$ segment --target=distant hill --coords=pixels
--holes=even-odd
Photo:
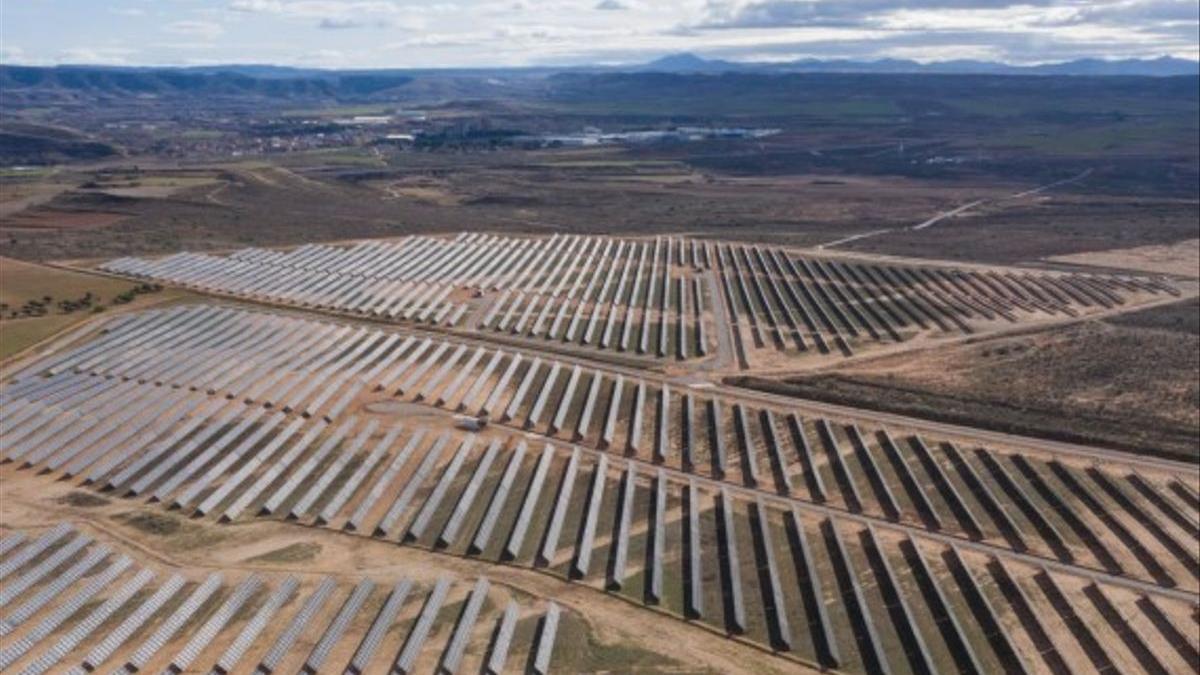
[[[0,165],[34,165],[60,163],[65,161],[99,159],[117,154],[117,150],[109,144],[87,138],[75,130],[52,126],[13,121],[2,121],[0,125]]]
[[[1174,58],[1109,60],[1095,59],[1082,59],[1063,62],[1024,66],[977,60],[958,60],[924,63],[909,60],[885,59],[868,61],[807,59],[784,62],[737,62],[715,59],[706,59],[691,53],[681,53],[667,56],[627,69],[637,71],[686,73],[763,72],[802,72],[912,74],[1062,75],[1069,76],[1160,76],[1200,75],[1200,62]]]
[[[241,96],[254,95],[273,98],[362,96],[404,86],[412,81],[411,76],[392,73],[345,73],[334,71],[294,71],[269,67],[255,67],[259,74],[250,76],[244,66],[230,69],[134,68],[120,68],[73,66],[44,67],[0,66],[0,89],[11,92],[24,89],[57,90],[92,94],[178,96]]]
[[[546,97],[555,104],[586,112],[651,114],[726,115],[761,117],[796,115],[827,118],[961,115],[973,107],[1056,122],[1097,120],[1123,114],[1194,113],[1200,93],[1200,77],[1082,77],[1048,74],[1038,75],[782,72],[618,72],[560,73],[547,79]]]
[[[756,77],[812,76],[894,78],[890,84],[872,80],[872,86],[913,85],[923,77],[926,84],[937,80],[931,75],[972,77],[1033,76],[1088,80],[1090,76],[1122,76],[1150,80],[1184,75],[1186,80],[1200,75],[1200,64],[1173,58],[1116,61],[1084,60],[1025,67],[978,61],[952,61],[924,64],[903,60],[858,61],[844,60],[805,60],[782,63],[745,63],[707,59],[692,53],[670,55],[641,65],[558,68],[324,70],[260,64],[238,64],[177,68],[62,65],[54,67],[0,65],[0,92],[19,102],[24,93],[44,102],[45,96],[72,97],[251,98],[290,100],[399,101],[433,104],[446,101],[487,100],[529,100],[544,96],[594,98],[586,86],[616,87],[622,96],[654,100],[656,86],[687,86],[691,93],[707,91],[716,96],[736,96],[739,89],[799,83],[774,80],[759,82]],[[657,74],[696,78],[689,81],[655,82]],[[600,78],[581,88],[581,78]]]

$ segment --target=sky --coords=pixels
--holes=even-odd
[[[198,65],[248,63],[331,68],[542,66],[637,63],[680,52],[739,61],[781,61],[805,58],[910,59],[925,62],[967,58],[1026,65],[1083,58],[1200,58],[1200,2],[1191,0],[712,0],[0,0],[0,62],[10,64]]]

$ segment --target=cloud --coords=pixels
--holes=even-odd
[[[334,49],[320,49],[307,53],[295,60],[296,64],[303,64],[321,67],[336,67],[344,65],[346,61],[346,55],[343,51]]]
[[[352,29],[364,27],[366,24],[358,20],[346,17],[324,17],[318,23],[318,27],[323,29],[332,30]]]
[[[905,58],[921,61],[932,61],[973,55],[1005,63],[1024,64],[1071,60],[1084,57],[1105,58],[1138,58],[1176,52],[1187,43],[1182,40],[1132,33],[1117,40],[1106,34],[1089,35],[1040,31],[1013,31],[946,30],[942,31],[904,31],[854,32],[853,36],[845,32],[834,32],[820,39],[760,41],[711,48],[705,52],[705,57],[735,60],[793,60],[809,58],[874,60],[882,57]]]
[[[1051,0],[759,0],[746,3],[736,3],[723,0],[711,0],[706,9],[706,17],[698,27],[713,29],[728,28],[836,27],[856,27],[876,25],[885,16],[903,10],[991,10],[1022,6],[1041,6],[1053,4]]]
[[[57,62],[71,64],[96,64],[123,65],[130,62],[129,57],[137,53],[137,50],[123,47],[106,46],[104,47],[75,47],[65,49],[59,52]]]
[[[1056,25],[1075,25],[1088,22],[1132,24],[1157,24],[1181,22],[1188,23],[1194,26],[1200,22],[1200,5],[1194,0],[1135,0],[1131,2],[1104,3],[1074,6]],[[1054,25],[1052,21],[1047,24]]]
[[[231,0],[117,1],[79,4],[76,25],[64,25],[49,1],[23,2],[23,11],[5,14],[3,43],[20,43],[24,50],[0,49],[0,57],[9,61],[53,63],[59,61],[155,64],[178,63],[200,56],[226,62],[328,63],[356,67],[495,66],[640,63],[664,55],[687,52],[732,60],[867,59],[890,57],[932,60],[965,57],[1028,63],[1088,57],[1115,58],[1172,55],[1196,59],[1199,25],[1197,0],[684,0],[676,3],[638,0]],[[147,37],[144,23],[153,19],[158,27]],[[18,40],[21,35],[45,36],[37,41]],[[140,19],[124,9],[145,9]],[[137,52],[120,50],[125,45],[137,46]]]
[[[275,12],[283,11],[284,3],[279,0],[232,0],[229,5],[229,9],[234,11],[252,13]]]
[[[348,17],[324,17],[317,24],[318,28],[326,30],[341,30],[365,28],[370,27],[380,29],[399,27],[405,27],[405,22],[386,18],[380,18],[369,20],[364,20]],[[410,21],[408,27],[413,27]]]
[[[382,28],[403,27],[416,30],[422,26],[421,19],[413,12],[390,0],[232,0],[228,6],[231,11],[271,15],[279,18],[303,21],[314,21],[317,28],[334,31],[369,27]],[[445,11],[446,5],[438,5],[431,11]]]
[[[253,13],[269,13],[295,18],[318,19],[330,17],[352,17],[370,14],[400,14],[405,10],[399,5],[389,0],[232,0],[227,7],[234,11]]]
[[[208,39],[213,39],[224,33],[224,27],[220,24],[215,22],[198,20],[183,20],[169,23],[164,26],[164,30],[171,33]]]
[[[24,49],[19,46],[13,45],[4,45],[0,47],[0,63],[11,63],[16,62],[25,63],[27,55]]]

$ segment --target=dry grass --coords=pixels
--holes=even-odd
[[[94,309],[82,308],[65,314],[55,306],[61,300],[77,300],[90,292],[95,299],[92,305],[111,308],[115,297],[130,290],[136,285],[132,282],[30,263],[0,257],[0,301],[8,306],[0,323],[0,360],[6,359],[94,315]],[[166,290],[161,292],[139,295],[131,302],[119,306],[130,309],[139,308],[187,297],[184,291]],[[29,300],[44,301],[44,297],[51,297],[47,315],[33,317],[7,318],[9,313],[18,310]]]
[[[1092,322],[1026,335],[993,338],[930,351],[887,356],[840,370],[837,374],[793,379],[781,384],[763,380],[750,385],[794,394],[958,423],[1186,458],[1195,459],[1200,425],[1200,337],[1186,331]]]

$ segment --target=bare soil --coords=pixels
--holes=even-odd
[[[1171,245],[1177,242],[1195,239],[1200,231],[1200,203],[1187,199],[1149,198],[1119,196],[1054,194],[1023,203],[986,206],[919,231],[899,231],[850,243],[845,248],[857,251],[994,263],[1009,263],[1147,245]]]
[[[1171,244],[1143,246],[1105,251],[1099,251],[1052,257],[1051,261],[1106,268],[1130,270],[1195,278],[1200,277],[1200,239],[1190,239]]]
[[[1010,432],[1093,444],[1195,461],[1200,437],[1200,338],[1193,332],[1146,327],[1105,321],[1061,327],[1033,334],[992,338],[920,352],[891,355],[849,366],[835,373],[785,379],[741,378],[737,383],[774,392]],[[1186,309],[1170,311],[1196,313],[1196,303],[1191,300]]]

